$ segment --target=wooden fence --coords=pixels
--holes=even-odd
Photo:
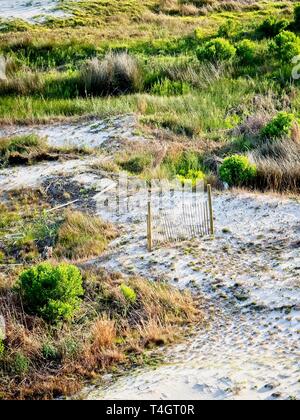
[[[153,210],[150,200],[148,203],[147,224],[147,243],[148,251],[152,251],[153,248],[163,244],[177,242],[194,238],[214,235],[214,223],[212,197],[211,186],[207,185],[207,197],[203,196],[201,200],[190,202],[182,202],[179,206],[169,209],[165,209]]]

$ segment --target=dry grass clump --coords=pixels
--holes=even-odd
[[[80,212],[76,211],[75,212],[69,211],[66,213],[65,220],[58,230],[57,236],[57,240],[54,252],[57,257],[62,258],[66,258],[72,260],[78,260],[101,255],[106,248],[109,242],[117,237],[117,230],[113,225],[104,222],[98,217]]]
[[[204,15],[214,12],[231,11],[254,10],[258,10],[260,7],[255,0],[160,0],[158,10],[163,13],[170,14],[179,14],[183,16]]]
[[[125,52],[120,53],[109,53],[101,60],[95,58],[87,62],[82,68],[80,78],[85,90],[88,95],[102,96],[109,95],[116,95],[137,92],[142,89],[143,79],[141,69],[136,59]]]
[[[0,81],[0,95],[29,95],[42,92],[44,88],[44,82],[42,76],[38,72],[26,71],[22,71],[22,72],[11,75],[5,80]]]
[[[203,323],[203,317],[198,305],[198,301],[187,292],[183,293],[165,284],[155,283],[139,278],[125,279],[119,274],[109,273],[100,269],[84,270],[84,295],[80,310],[72,322],[54,326],[46,323],[37,317],[29,315],[25,312],[18,292],[13,289],[13,281],[6,285],[0,284],[0,295],[1,313],[5,318],[6,330],[4,340],[4,351],[0,356],[0,399],[49,399],[62,395],[69,395],[79,390],[85,380],[108,371],[114,366],[128,367],[132,364],[143,363],[144,358],[143,353],[145,348],[150,348],[170,342],[184,334],[186,326]],[[16,274],[11,277],[16,279]],[[133,294],[128,293],[131,289]]]
[[[300,189],[300,145],[297,136],[295,132],[295,140],[289,139],[283,139],[264,142],[255,150],[249,154],[251,159],[257,165],[257,175],[255,181],[255,187],[262,190],[269,190],[281,192],[294,192],[299,193]]]
[[[257,169],[257,173],[255,185],[257,189],[264,190],[270,190],[278,192],[293,192],[299,194],[300,190],[300,163],[293,160],[287,159],[279,161],[275,159],[270,158],[266,159],[256,160]]]

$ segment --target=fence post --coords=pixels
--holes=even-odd
[[[213,211],[212,196],[212,192],[211,185],[209,184],[207,185],[208,201],[209,209],[210,227],[210,232],[211,236],[214,236],[215,233],[214,228],[214,220]]]
[[[151,203],[149,200],[148,204],[147,221],[147,247],[149,252],[153,251],[152,250],[153,245],[152,234],[152,214]]]

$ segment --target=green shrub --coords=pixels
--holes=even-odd
[[[131,303],[131,304],[136,302],[137,298],[137,295],[135,291],[130,287],[123,283],[122,285],[121,283],[120,289],[123,295],[127,302]]]
[[[145,154],[141,154],[143,155],[138,155],[128,159],[122,162],[120,162],[120,166],[125,170],[134,174],[140,174],[146,169],[150,168],[153,162],[153,159],[151,155]]]
[[[293,57],[294,57],[300,54],[300,41],[298,37],[292,32],[287,31],[283,31],[276,36],[273,41],[270,45],[270,52],[275,54],[276,58],[282,61],[287,63],[291,61]]]
[[[236,48],[238,57],[243,64],[251,64],[255,61],[256,57],[256,45],[253,41],[246,39],[244,39],[237,44]]]
[[[261,36],[269,38],[272,38],[276,36],[282,31],[286,29],[289,25],[289,22],[285,19],[278,20],[276,17],[268,17],[268,18],[264,20],[260,26],[258,27],[258,31]]]
[[[294,123],[295,123],[296,119],[294,115],[290,113],[284,112],[280,112],[261,130],[261,136],[264,138],[279,138],[290,135]]]
[[[250,163],[248,157],[239,155],[232,155],[232,156],[225,158],[220,168],[219,173],[221,180],[226,183],[230,186],[240,186],[251,181],[255,176],[257,171],[256,166]]]
[[[218,30],[218,37],[223,38],[233,39],[237,35],[241,28],[239,24],[235,20],[231,20],[227,19],[223,24],[222,23]]]
[[[204,60],[216,62],[221,61],[226,61],[231,59],[235,56],[236,52],[235,48],[227,39],[221,38],[216,38],[206,43],[198,48],[196,52],[197,57],[200,61],[204,61]]]
[[[168,79],[164,79],[164,80],[156,82],[152,87],[151,90],[151,94],[155,95],[164,96],[172,96],[188,94],[190,91],[189,85],[187,83],[180,81],[172,81]]]
[[[60,359],[60,353],[58,349],[51,344],[45,343],[42,347],[42,354],[44,358],[50,361],[56,361]]]
[[[30,361],[29,360],[23,353],[19,352],[15,354],[15,355],[12,366],[12,369],[15,374],[20,376],[24,376],[28,373],[30,365]]]
[[[27,309],[32,313],[42,317],[47,321],[52,322],[56,322],[62,320],[70,320],[80,305],[80,301],[79,297],[83,295],[82,281],[82,277],[78,268],[69,264],[62,264],[55,266],[49,263],[43,263],[22,272],[19,278],[19,288]]]

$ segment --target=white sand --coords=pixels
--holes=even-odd
[[[48,15],[63,16],[62,12],[56,9],[58,2],[57,0],[33,0],[29,1],[25,0],[0,0],[0,12],[1,10],[0,18],[19,18],[30,21],[35,17],[41,15]]]
[[[215,197],[217,235],[214,241],[197,241],[155,251],[151,255],[145,251],[145,225],[141,223],[132,224],[127,238],[115,243],[111,252],[98,262],[102,266],[132,274],[139,274],[152,279],[165,279],[181,288],[198,287],[205,297],[205,312],[214,311],[208,332],[201,330],[191,341],[167,350],[166,364],[156,369],[140,369],[107,385],[86,389],[82,396],[91,399],[246,399],[277,399],[300,398],[300,348],[299,344],[300,324],[300,205],[294,201],[282,200],[265,195],[240,194],[236,195],[228,193]],[[222,233],[223,228],[229,229],[230,233]]]
[[[25,188],[36,188],[42,185],[47,178],[51,176],[61,176],[61,177],[73,175],[77,177],[83,172],[87,171],[90,165],[97,162],[99,158],[89,156],[82,159],[74,159],[62,162],[46,162],[31,166],[20,166],[13,168],[8,168],[0,170],[0,192],[15,190]]]
[[[45,125],[39,125],[30,127],[26,126],[11,126],[0,128],[0,137],[34,133],[42,137],[47,137],[49,146],[58,147],[62,147],[66,146],[82,148],[82,147],[91,148],[98,148],[106,143],[113,142],[120,139],[141,140],[135,133],[137,125],[137,121],[135,117],[130,114],[125,116],[118,116],[114,118],[110,118],[103,120],[96,119],[74,123],[60,123]]]

